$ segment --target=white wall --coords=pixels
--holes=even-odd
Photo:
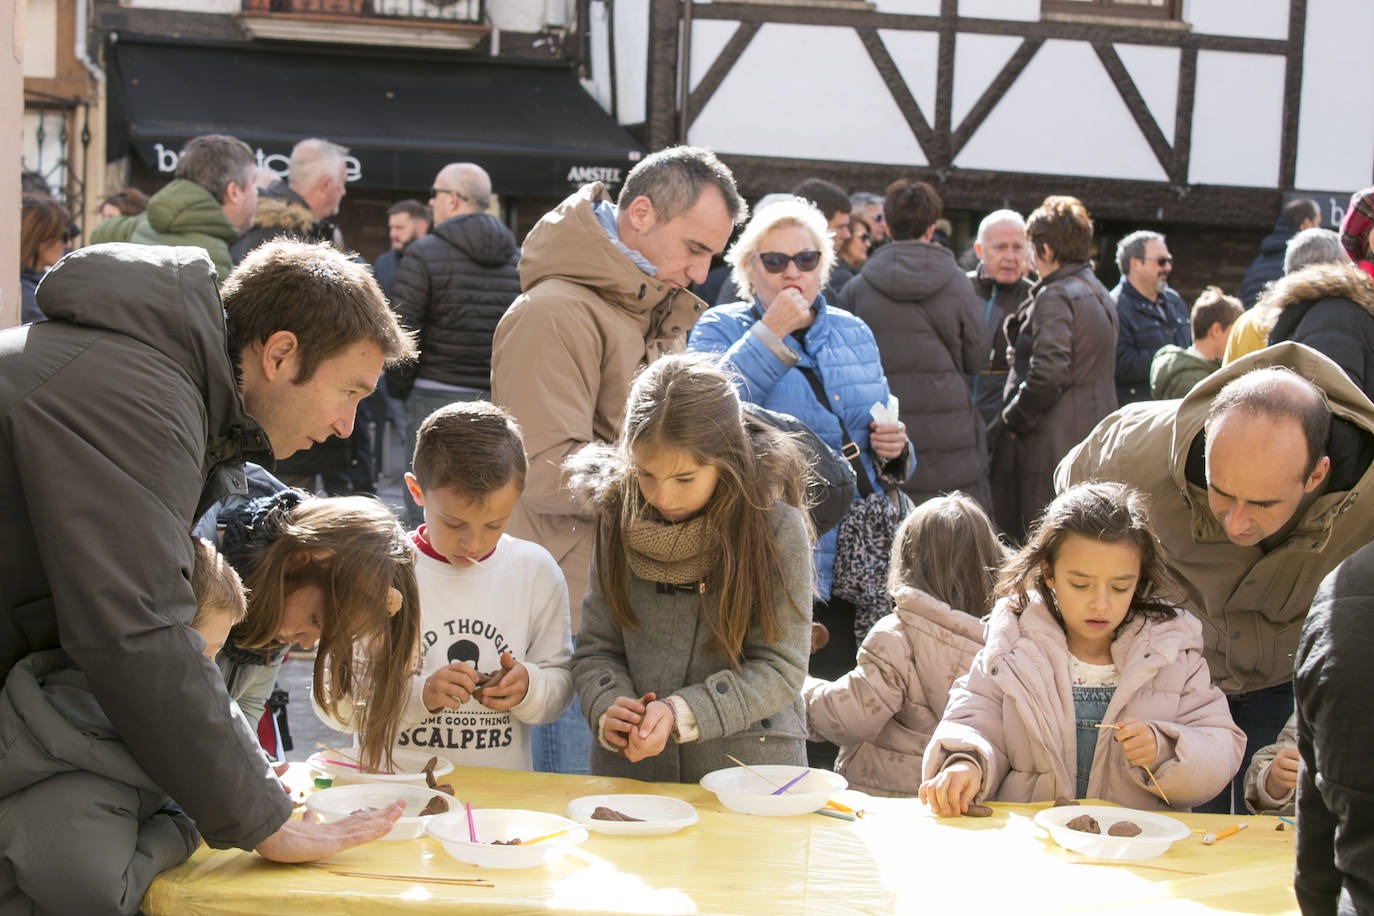
[[[1264,187],[1277,187],[1279,180],[1285,59],[1277,56],[1203,50],[1198,53],[1188,181],[1193,184]]]
[[[539,31],[543,27],[545,16],[545,0],[490,0],[486,5],[486,12],[492,26],[497,29],[514,31],[531,32]]]
[[[16,6],[24,4],[23,73],[27,77],[50,78],[55,77],[57,71],[56,0],[15,0]]]
[[[1157,181],[1167,177],[1090,45],[1079,41],[1048,40],[954,160],[957,167],[965,168]]]
[[[620,124],[643,123],[646,119],[646,79],[648,60],[649,22],[649,0],[613,0],[614,5],[616,65],[617,71],[618,112]]]
[[[1181,49],[1168,47],[1116,44],[1114,48],[1168,143],[1173,144],[1174,140],[1177,105],[1178,75],[1181,58]]]
[[[174,10],[189,12],[226,14],[241,12],[242,0],[121,0],[121,5],[131,7]]]
[[[1184,0],[1183,18],[1197,33],[1282,40],[1288,38],[1289,0]],[[1311,0],[1308,9],[1330,2],[1330,0]]]
[[[1368,0],[1321,0],[1309,3],[1304,46],[1304,62],[1295,187],[1311,190],[1341,191],[1346,194],[1374,184],[1374,105],[1370,104],[1371,85],[1370,50],[1374,45],[1374,4]]]
[[[903,165],[926,164],[923,153],[853,29],[771,23],[764,25],[689,130],[689,142],[727,153],[787,158],[868,162]]]
[[[958,0],[958,14],[964,17],[1022,21],[1038,21],[1040,17],[1040,0]]]

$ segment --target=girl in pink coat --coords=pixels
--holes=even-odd
[[[924,501],[905,518],[895,533],[887,587],[895,603],[895,611],[878,621],[860,646],[855,669],[833,682],[807,677],[803,690],[810,738],[840,745],[836,768],[855,789],[881,796],[916,796],[921,780],[921,757],[940,718],[955,680],[964,675],[983,644],[983,618],[990,606],[993,586],[1006,552],[985,512],[970,496],[959,492]]]
[[[1060,797],[1095,798],[1134,808],[1186,810],[1215,796],[1240,766],[1245,738],[1233,722],[1223,693],[1213,685],[1202,651],[1201,627],[1197,619],[1158,596],[1178,590],[1146,518],[1143,499],[1121,483],[1093,483],[1077,486],[1056,497],[1038,522],[1027,545],[1005,566],[997,585],[998,602],[989,620],[986,643],[967,676],[956,684],[942,720],[925,752],[919,797],[939,816],[955,816],[987,798],[1011,802],[1049,801]]]

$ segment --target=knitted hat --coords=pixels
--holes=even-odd
[[[1374,255],[1370,251],[1369,235],[1374,226],[1374,188],[1367,188],[1352,195],[1341,224],[1341,242],[1352,261],[1357,262],[1374,260]]]

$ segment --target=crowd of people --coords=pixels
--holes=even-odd
[[[390,249],[372,266],[348,251],[333,221],[346,190],[345,147],[314,137],[296,145],[286,177],[259,176],[246,143],[209,134],[187,143],[172,181],[148,198],[130,189],[111,198],[89,246],[69,253],[71,215],[48,195],[23,196],[24,326],[0,333],[0,532],[0,912],[136,912],[149,882],[205,842],[287,862],[315,860],[386,833],[400,804],[326,825],[297,820],[254,730],[288,649],[315,649],[312,707],[331,726],[354,734],[361,764],[386,770],[396,748],[418,748],[460,764],[693,783],[727,759],[834,767],[865,793],[920,798],[936,816],[957,816],[979,802],[1098,798],[1134,808],[1296,814],[1298,900],[1310,912],[1374,908],[1374,863],[1362,834],[1374,816],[1370,733],[1350,700],[1369,688],[1367,601],[1374,527],[1374,188],[1356,194],[1337,234],[1306,199],[1287,204],[1237,297],[1209,286],[1189,310],[1168,282],[1174,258],[1162,233],[1133,231],[1115,249],[1120,282],[1110,291],[1095,274],[1093,218],[1078,198],[1055,194],[1028,215],[999,209],[978,224],[972,270],[959,267],[936,187],[903,177],[879,195],[813,179],[747,206],[728,167],[707,150],[676,146],[644,157],[615,197],[599,182],[578,189],[519,241],[490,210],[492,180],[477,163],[450,163],[436,174],[429,201],[400,200],[388,210]],[[402,518],[373,497],[363,410],[394,423],[411,442]],[[88,869],[62,866],[75,822],[86,824]],[[843,519],[819,511],[821,496],[842,501]]]

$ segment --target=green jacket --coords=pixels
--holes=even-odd
[[[215,267],[218,282],[222,284],[233,268],[228,246],[243,234],[231,224],[213,195],[199,184],[185,179],[176,179],[151,197],[146,212],[135,216],[115,217],[99,224],[91,234],[91,243],[123,241],[147,245],[191,246],[203,248],[209,255]]]
[[[1183,398],[1195,384],[1221,367],[1221,360],[1208,360],[1190,349],[1169,344],[1160,348],[1154,355],[1150,369],[1150,385],[1153,398],[1159,400]]]

